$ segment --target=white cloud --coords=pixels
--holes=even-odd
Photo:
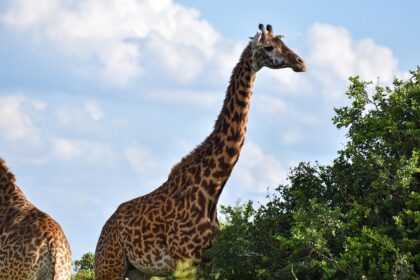
[[[359,75],[363,79],[369,81],[376,81],[377,77],[380,77],[381,81],[387,83],[391,82],[394,76],[398,74],[397,66],[398,62],[389,48],[379,45],[373,40],[369,38],[357,41],[353,40],[349,32],[344,27],[337,27],[329,24],[315,23],[308,30],[306,34],[310,51],[307,61],[309,66],[307,71],[313,75],[312,82],[321,84],[323,95],[330,100],[339,99],[343,97],[344,90],[349,76]]]
[[[66,139],[62,139],[58,138],[53,141],[53,145],[52,147],[54,155],[61,159],[70,160],[83,156],[83,152],[80,146],[81,145],[78,145],[74,142],[70,140]]]
[[[219,48],[227,42],[209,23],[201,18],[198,11],[175,3],[170,0],[153,1],[119,0],[98,0],[76,1],[42,0],[38,1],[26,0],[11,1],[8,8],[1,18],[3,22],[9,26],[32,34],[38,41],[43,43],[50,42],[66,55],[80,67],[80,71],[90,76],[96,73],[106,81],[119,85],[125,85],[142,74],[142,63],[160,64],[181,81],[188,82],[198,77],[205,64],[220,63],[223,69],[225,62],[225,55]]]
[[[41,43],[50,43],[66,55],[78,70],[88,76],[99,76],[103,81],[119,85],[126,85],[146,72],[151,77],[165,76],[165,80],[175,80],[182,83],[215,80],[215,77],[227,77],[245,45],[227,40],[204,19],[197,10],[180,5],[170,0],[155,1],[117,0],[94,0],[78,1],[40,0],[35,2],[31,0],[12,0],[1,19],[7,25],[32,34]],[[377,43],[371,39],[354,40],[345,28],[316,22],[300,38],[308,42],[308,53],[299,53],[308,63],[308,73],[295,73],[290,70],[273,71],[267,69],[267,77],[276,81],[272,84],[283,92],[290,93],[314,91],[320,86],[325,98],[332,99],[342,98],[348,76],[356,74],[367,80],[375,80],[379,76],[383,82],[389,82],[397,73],[397,60],[390,49]]]
[[[98,105],[93,101],[78,102],[77,104],[68,104],[60,106],[49,106],[48,111],[46,102],[28,97],[28,92],[24,95],[18,94],[0,95],[0,143],[4,143],[16,153],[23,153],[20,157],[21,161],[33,165],[45,165],[56,159],[68,161],[76,160],[89,165],[99,163],[110,166],[117,157],[116,152],[110,147],[97,143],[97,139],[102,135],[103,128],[96,123],[103,118],[104,114]],[[84,137],[76,140],[70,140],[65,137],[70,133]]]
[[[93,126],[97,122],[101,121],[105,116],[102,110],[99,106],[95,101],[82,101],[75,104],[68,104],[57,106],[54,110],[58,122],[61,126],[68,127],[72,127],[80,131],[91,131]]]
[[[72,161],[76,161],[82,165],[105,165],[112,166],[114,163],[117,156],[116,152],[110,147],[97,143],[89,141],[83,140],[74,140],[63,138],[56,137],[51,140],[52,152],[53,157],[57,158],[61,160]]]
[[[84,108],[85,110],[94,121],[98,121],[102,119],[104,116],[104,114],[98,105],[98,104],[93,101],[87,101],[86,103],[85,101]]]
[[[41,24],[43,20],[47,17],[57,8],[57,4],[55,0],[40,0],[36,1],[13,1],[13,5],[7,13],[1,17],[2,21],[19,28],[24,29]]]
[[[41,141],[41,135],[37,124],[33,121],[38,113],[46,108],[46,104],[44,102],[37,100],[28,98],[21,95],[7,95],[3,96],[0,96],[0,137],[8,141],[17,141],[33,145],[39,144]]]
[[[233,179],[236,183],[235,184],[241,189],[246,189],[248,192],[265,193],[268,187],[272,189],[276,187],[281,183],[285,183],[287,178],[287,170],[283,168],[279,161],[278,161],[274,155],[265,154],[259,146],[251,143],[244,144],[244,146],[237,166],[233,175]]]
[[[155,158],[150,151],[142,147],[137,146],[135,147],[128,147],[124,149],[124,156],[125,158],[130,164],[138,173],[143,175],[147,174],[158,166]]]

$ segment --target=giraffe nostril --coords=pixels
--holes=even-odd
[[[306,65],[304,61],[300,57],[296,57],[295,64],[296,65],[292,66],[293,70],[297,72],[306,72]]]

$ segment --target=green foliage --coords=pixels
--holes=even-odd
[[[84,254],[80,260],[78,260],[74,261],[74,267],[75,273],[76,274],[72,275],[72,280],[94,280],[94,259],[95,257],[93,253],[89,252]]]
[[[212,267],[206,271],[206,279],[414,279],[420,277],[420,166],[420,67],[406,80],[395,80],[392,87],[374,87],[356,77],[351,78],[347,93],[352,105],[337,109],[333,122],[337,127],[348,129],[348,142],[331,165],[322,167],[318,164],[301,163],[291,171],[289,176],[290,184],[278,188],[276,194],[271,196],[268,203],[255,208],[249,203],[241,207],[223,207],[227,222],[206,254],[212,259]]]
[[[169,276],[165,277],[152,277],[151,280],[200,280],[204,279],[199,276],[199,272],[197,266],[190,260],[181,260],[177,261],[175,270],[173,274]]]
[[[223,228],[223,234],[219,235],[218,239],[219,245],[212,250],[208,252],[208,257],[212,259],[214,267],[223,267],[223,271],[220,271],[224,278],[230,279],[233,277],[237,277],[241,279],[253,279],[252,277],[258,273],[258,267],[253,266],[257,257],[258,252],[255,251],[255,245],[253,236],[251,219],[254,214],[254,212],[251,201],[249,203],[241,207],[223,207],[222,212],[229,217],[228,223]],[[218,279],[219,271],[214,271],[216,279]]]
[[[191,260],[186,260],[184,261],[178,261],[177,264],[176,269],[173,275],[175,279],[180,280],[186,280],[197,279],[197,269]]]

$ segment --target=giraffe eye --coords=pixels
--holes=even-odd
[[[270,52],[271,51],[275,48],[272,46],[268,46],[263,48],[265,49],[265,50]]]

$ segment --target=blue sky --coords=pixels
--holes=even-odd
[[[206,137],[211,130],[221,106],[230,73],[249,37],[256,33],[258,23],[271,23],[276,33],[285,35],[285,42],[305,60],[308,66],[308,73],[295,73],[289,69],[275,70],[262,69],[257,77],[251,108],[247,138],[239,161],[221,197],[221,204],[233,204],[239,199],[263,202],[267,190],[287,181],[287,171],[301,161],[318,161],[328,164],[336,155],[336,151],[345,144],[345,131],[339,131],[332,124],[333,108],[347,103],[345,92],[348,76],[357,74],[364,78],[387,86],[395,76],[404,77],[420,63],[420,39],[416,34],[420,25],[418,1],[354,1],[345,3],[328,1],[216,1],[58,0],[1,0],[0,6],[0,154],[16,175],[19,185],[33,203],[56,219],[63,227],[71,243],[74,257],[78,258],[85,252],[94,250],[102,225],[120,203],[149,192],[164,182],[172,166]]]

